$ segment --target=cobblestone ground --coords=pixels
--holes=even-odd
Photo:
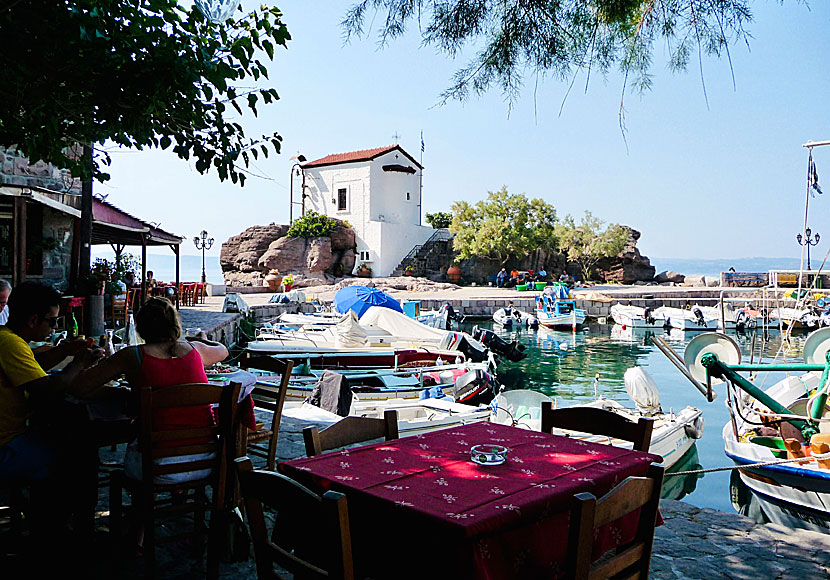
[[[788,579],[814,580],[830,578],[830,536],[808,531],[792,530],[772,524],[762,525],[738,514],[698,508],[678,501],[666,500],[660,503],[665,524],[656,530],[651,578],[668,580],[693,579],[757,580]],[[107,535],[108,488],[102,488],[99,497],[97,528],[99,541],[95,552],[102,557],[84,577],[119,578],[141,578],[143,574],[143,558],[115,556],[122,547],[111,544]],[[160,545],[157,549],[157,578],[187,580],[204,578],[204,559],[195,557],[187,546],[174,543]],[[283,419],[277,455],[280,461],[304,455],[301,429],[309,424],[287,419]],[[255,580],[256,572],[252,556],[247,562],[221,564],[220,579]],[[107,461],[120,461],[123,456],[123,445],[114,452],[101,450],[101,459]]]

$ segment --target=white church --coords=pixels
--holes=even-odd
[[[357,252],[356,268],[363,264],[371,268],[373,277],[382,277],[390,275],[414,246],[425,243],[435,232],[432,227],[421,225],[421,165],[398,144],[384,147],[330,155],[301,165],[305,178],[305,208],[349,222],[356,233]]]

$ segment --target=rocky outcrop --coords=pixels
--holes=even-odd
[[[637,281],[651,281],[655,275],[655,267],[651,265],[649,260],[646,256],[642,256],[636,246],[637,241],[641,236],[640,232],[627,226],[622,226],[629,231],[629,241],[621,253],[614,257],[600,260],[596,267],[596,275],[607,282],[615,282],[625,284],[632,284]]]
[[[654,276],[654,281],[658,283],[663,283],[670,282],[680,284],[685,281],[685,275],[676,272],[670,271],[664,271]]]
[[[300,287],[333,284],[342,276],[351,274],[356,262],[354,230],[339,219],[330,236],[305,239],[286,236],[289,226],[285,225],[254,226],[222,243],[220,261],[226,284],[230,286],[258,286],[263,284],[263,277],[270,269],[278,269],[282,275],[291,273],[295,280],[295,286]]]

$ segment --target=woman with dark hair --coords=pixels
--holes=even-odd
[[[77,380],[88,385],[102,385],[123,374],[133,388],[149,385],[153,388],[169,387],[180,384],[208,382],[204,367],[224,360],[228,354],[226,347],[220,343],[197,338],[183,339],[179,314],[167,298],[151,297],[135,315],[136,331],[145,344],[125,348],[79,375]],[[213,412],[209,406],[161,409],[155,417],[156,424],[183,428],[200,427],[214,424]],[[139,456],[136,441],[128,446],[124,469],[128,477],[137,479],[141,477]],[[207,474],[196,472],[157,478],[157,483],[172,483],[202,478]],[[174,463],[177,458],[173,457],[165,460]]]

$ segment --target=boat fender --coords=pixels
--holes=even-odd
[[[694,439],[699,439],[702,437],[704,428],[704,420],[702,416],[698,416],[693,423],[689,423],[684,426],[684,430],[687,436]]]

